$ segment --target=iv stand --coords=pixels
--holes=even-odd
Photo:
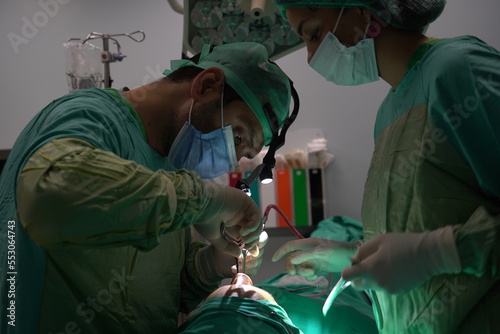
[[[110,63],[117,61],[121,61],[127,56],[121,53],[121,44],[114,38],[120,36],[124,36],[128,37],[136,42],[143,42],[145,38],[145,34],[142,30],[138,30],[130,33],[114,34],[103,34],[95,32],[90,33],[82,42],[82,45],[86,43],[88,40],[95,39],[103,39],[103,51],[101,55],[101,59],[104,66],[104,85],[106,89],[111,87],[112,80],[110,76]],[[109,40],[111,40],[116,44],[118,53],[111,53],[109,50]],[[77,38],[72,38],[67,41],[76,40],[82,40]],[[138,34],[142,35],[138,38],[132,36]]]

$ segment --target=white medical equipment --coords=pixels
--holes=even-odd
[[[219,1],[201,0],[167,0],[173,10],[184,16],[183,49],[183,56],[189,57],[188,53],[197,54],[204,44],[219,45],[236,42],[256,42],[265,46],[269,54],[269,58],[273,61],[303,47],[305,45],[296,32],[292,30],[288,22],[283,19],[271,0],[223,0]]]
[[[121,51],[121,46],[115,37],[126,36],[136,42],[140,42],[144,41],[146,35],[141,29],[130,33],[114,34],[104,34],[96,32],[92,32],[83,39],[77,38],[70,38],[64,44],[66,51],[66,73],[70,92],[81,89],[93,87],[101,88],[101,83],[104,82],[104,88],[110,88],[112,83],[110,75],[110,63],[123,60],[126,56]],[[103,45],[102,49],[87,42],[94,39],[102,39]],[[110,52],[109,45],[110,40],[116,44],[117,52]],[[101,71],[101,63],[103,64],[104,72]]]

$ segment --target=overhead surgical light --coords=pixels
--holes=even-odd
[[[276,7],[272,4],[272,0],[184,0],[183,6],[174,0],[167,0],[176,12],[183,14],[184,18],[183,45],[183,56],[187,57],[199,53],[204,44],[219,45],[236,42],[256,42],[265,46],[272,61],[305,46],[297,34],[281,16]]]

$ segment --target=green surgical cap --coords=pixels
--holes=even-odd
[[[391,25],[398,28],[407,30],[422,29],[438,18],[445,6],[447,0],[273,0],[274,4],[278,7],[283,17],[286,17],[285,12],[287,8],[293,7],[317,8],[322,7],[331,8],[354,7],[363,7],[368,8]]]
[[[165,70],[162,74],[167,75],[179,68],[186,66],[193,66],[205,69],[212,67],[217,67],[223,69],[225,76],[225,82],[236,91],[257,117],[263,129],[265,145],[269,145],[273,137],[272,123],[265,114],[263,106],[269,102],[281,128],[289,113],[291,94],[290,81],[286,74],[275,64],[270,62],[266,48],[259,43],[247,42],[231,43],[213,47],[213,49],[208,45],[204,45],[197,63],[189,59],[175,60],[171,61],[171,70]]]

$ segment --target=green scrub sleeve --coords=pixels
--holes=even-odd
[[[204,298],[217,289],[220,285],[222,280],[216,282],[212,282],[212,284],[206,284],[201,278],[204,274],[197,271],[195,261],[197,252],[208,245],[200,242],[192,242],[189,246],[186,256],[185,265],[181,274],[182,275],[181,284],[181,298],[180,311],[187,314],[196,308],[201,303]]]
[[[499,275],[500,261],[500,216],[494,216],[487,210],[483,207],[479,207],[473,214],[465,224],[454,226],[454,231],[457,247],[460,257],[463,272],[481,277],[486,274],[492,277]]]
[[[473,170],[480,186],[485,192],[496,199],[500,199],[500,124],[500,53],[476,39],[470,42],[442,52],[434,52],[427,73],[431,73],[431,77],[425,82],[429,85],[426,89],[429,93],[429,112],[432,119],[439,128],[443,130],[447,137]]]
[[[428,62],[431,64],[426,73],[430,73],[427,90],[429,94],[429,112],[433,121],[446,135],[476,175],[479,186],[491,199],[491,203],[477,209],[464,224],[456,226],[454,230],[463,271],[480,277],[486,274],[497,275],[499,270],[500,235],[500,172],[500,113],[500,55],[498,51],[479,40],[470,38],[467,42],[446,49],[446,51],[434,52]]]
[[[148,251],[159,244],[159,235],[165,232],[189,227],[199,219],[206,211],[211,197],[203,195],[206,191],[206,183],[195,173],[184,170],[169,172],[161,170],[154,172],[132,161],[123,159],[112,153],[97,149],[87,142],[79,139],[66,138],[51,141],[43,146],[32,155],[19,175],[16,193],[16,198],[20,220],[26,231],[36,243],[46,248],[61,248],[74,246],[85,247],[115,247],[130,245]]]

